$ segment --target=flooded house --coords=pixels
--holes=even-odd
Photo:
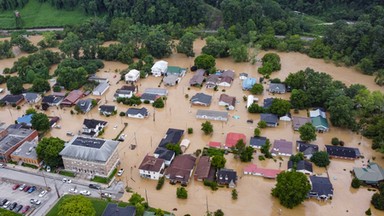
[[[231,169],[221,168],[223,169],[218,170],[216,174],[216,180],[219,185],[225,185],[229,187],[230,188],[235,188],[237,183],[237,179],[238,179],[236,171]]]
[[[105,82],[103,82],[99,84],[93,89],[92,94],[96,96],[101,96],[108,90],[110,86],[109,83]]]
[[[126,112],[126,116],[130,117],[131,118],[136,118],[143,119],[149,116],[149,114],[148,110],[144,107],[140,108],[129,108]]]
[[[24,99],[23,95],[13,95],[9,94],[5,96],[0,100],[0,103],[2,103],[6,105],[12,105],[16,106],[21,104],[22,103]]]
[[[31,92],[27,92],[29,93],[24,93],[23,95],[25,100],[26,100],[27,103],[31,104],[35,104],[39,102],[42,98],[40,94]]]
[[[242,83],[242,89],[247,91],[251,89],[252,89],[252,88],[257,82],[256,78],[249,77],[245,79],[244,79]]]
[[[333,195],[333,186],[328,177],[312,176],[309,177],[309,178],[311,186],[311,189],[309,193],[309,197],[318,199],[319,200],[325,200],[332,199]]]
[[[312,156],[315,153],[319,151],[319,147],[317,145],[313,144],[306,143],[302,141],[296,141],[297,149],[297,151],[303,153],[304,157],[309,160]]]
[[[44,96],[42,99],[42,105],[47,104],[45,105],[52,106],[59,106],[62,101],[63,101],[64,97],[63,96],[51,95],[47,95],[49,96]]]
[[[346,147],[342,146],[338,146],[326,145],[325,147],[328,154],[330,158],[334,158],[345,159],[353,160],[357,159],[361,156],[360,152],[358,148]]]
[[[242,80],[246,80],[247,79],[249,75],[246,73],[240,73],[239,75],[239,79]]]
[[[154,152],[153,154],[155,158],[163,159],[165,164],[165,166],[169,166],[175,157],[175,152],[171,150],[169,150],[164,147],[157,147]]]
[[[204,76],[206,71],[203,69],[198,69],[195,73],[193,77],[191,78],[189,82],[190,86],[196,86],[201,87],[205,79],[205,77]]]
[[[205,106],[209,106],[211,105],[212,97],[213,96],[205,94],[203,93],[197,93],[193,96],[192,96],[190,100],[191,104],[196,105]]]
[[[164,159],[153,157],[155,156],[146,155],[141,163],[139,167],[139,173],[141,177],[150,179],[154,180],[158,180],[159,178],[163,176],[165,168],[165,163]]]
[[[199,119],[209,120],[222,121],[228,121],[228,112],[223,111],[205,110],[197,110],[196,114],[196,118]]]
[[[198,161],[196,167],[194,175],[194,179],[198,181],[203,181],[208,179],[212,181],[214,179],[209,179],[210,177],[211,170],[214,169],[211,164],[210,157],[208,156],[201,156]]]
[[[37,156],[36,150],[37,144],[37,142],[33,141],[26,141],[17,149],[11,154],[11,160],[16,163],[20,163],[34,165],[34,166],[39,167],[40,165],[40,161]]]
[[[211,89],[216,87],[218,85],[219,81],[219,79],[220,79],[218,75],[214,74],[210,74],[212,75],[209,75],[207,79],[205,85],[207,86],[205,87]]]
[[[384,181],[384,170],[381,166],[376,163],[370,162],[364,167],[355,167],[353,168],[353,172],[356,178],[360,180],[362,182],[366,184],[373,185],[377,185],[382,182]]]
[[[250,146],[257,149],[261,149],[266,143],[267,137],[259,136],[254,136],[250,138]]]
[[[110,116],[117,112],[117,110],[116,106],[112,105],[102,105],[100,106],[99,107],[99,113],[105,116]]]
[[[312,175],[313,173],[313,166],[311,162],[305,160],[301,160],[296,163],[295,162],[290,160],[289,162],[288,160],[288,169],[286,170],[290,171],[295,170],[296,172],[300,172],[306,175]]]
[[[161,61],[158,61],[152,66],[151,71],[152,75],[156,77],[159,77],[163,75],[167,72],[168,64],[169,63],[163,60],[159,60]]]
[[[321,132],[327,132],[329,129],[328,120],[327,122],[326,114],[322,109],[318,108],[319,109],[311,110],[309,113],[309,115],[311,119],[312,124],[316,129],[316,131]]]
[[[140,71],[136,70],[137,69],[133,69],[131,70],[126,74],[125,74],[124,78],[126,83],[135,82],[139,80],[140,76]]]
[[[168,75],[167,75],[163,78],[163,82],[165,86],[174,86],[178,84],[180,82],[181,78],[179,76],[172,74]]]
[[[77,102],[76,106],[80,112],[85,113],[89,112],[93,107],[94,106],[93,102],[94,100],[90,98],[86,98],[88,99],[81,100],[81,99]]]
[[[260,116],[260,120],[266,122],[267,126],[270,127],[277,127],[278,125],[278,120],[279,120],[277,115],[268,113],[261,113]]]
[[[241,133],[239,133],[229,132],[226,137],[226,140],[224,146],[225,149],[229,149],[236,146],[237,142],[241,140],[246,144],[246,135]]]
[[[165,175],[167,179],[169,179],[171,184],[181,183],[181,185],[186,186],[189,182],[192,175],[196,160],[197,159],[193,156],[189,154],[185,154],[183,155],[179,155],[175,157],[171,164],[166,170]]]
[[[275,93],[282,94],[286,93],[286,88],[285,84],[281,83],[270,83],[269,86],[268,91],[271,93]]]
[[[97,137],[102,130],[107,126],[108,122],[100,120],[92,119],[84,119],[82,129],[82,135],[85,136],[93,137]]]
[[[292,126],[293,130],[298,131],[300,127],[306,124],[307,123],[311,123],[311,119],[306,117],[293,116],[292,119]]]
[[[293,148],[292,142],[284,140],[285,139],[281,139],[279,140],[275,140],[272,147],[271,154],[274,156],[283,156],[290,157],[293,153],[292,147]]]
[[[269,179],[275,179],[279,173],[280,173],[284,170],[271,169],[263,168],[258,167],[256,164],[250,164],[246,166],[245,166],[243,170],[244,175],[249,175],[260,176]]]
[[[228,109],[226,110],[233,110],[235,109],[236,101],[236,97],[233,97],[226,94],[221,94],[219,100],[219,104],[220,106],[224,106]]]
[[[60,104],[60,106],[70,107],[76,105],[77,102],[83,97],[84,93],[83,91],[79,90],[74,90],[70,92],[69,93],[63,100]]]

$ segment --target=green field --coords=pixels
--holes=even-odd
[[[80,23],[90,17],[78,9],[71,11],[62,10],[58,10],[50,5],[49,3],[39,3],[38,0],[29,0],[29,3],[23,8],[18,10],[20,13],[23,24],[22,28],[52,27],[61,27],[68,24],[75,24]],[[0,13],[0,29],[13,29],[16,27],[14,15],[14,11],[6,11]]]

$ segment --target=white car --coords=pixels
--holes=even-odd
[[[46,195],[47,191],[45,190],[43,190],[39,195],[39,197],[44,197]]]
[[[70,184],[68,183],[71,183],[71,180],[66,178],[64,178],[63,177],[62,182]]]
[[[79,193],[78,192],[78,190],[74,188],[69,189],[69,192],[75,194]]]
[[[31,204],[40,205],[41,203],[41,201],[36,199],[31,199],[30,202]]]
[[[124,169],[120,169],[117,174],[117,176],[122,176],[123,172],[124,174]]]
[[[91,194],[91,192],[86,190],[82,190],[84,191],[80,191],[80,195],[81,194],[85,196],[90,196]]]
[[[50,166],[47,166],[46,170],[47,172],[51,172],[51,170]]]

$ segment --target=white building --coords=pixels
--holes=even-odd
[[[168,64],[169,63],[163,60],[159,60],[161,61],[158,61],[152,66],[151,71],[152,75],[156,77],[157,77],[161,76],[167,72]]]
[[[109,83],[105,82],[101,82],[93,91],[92,94],[96,96],[100,96],[104,94],[107,91],[109,87]]]
[[[144,178],[148,178],[153,180],[157,180],[161,177],[163,176],[164,171],[165,167],[165,163],[163,159],[152,156],[146,155],[143,160],[140,166],[139,167],[139,172],[140,176]]]
[[[125,80],[127,83],[130,82],[136,82],[140,77],[140,71],[139,71],[135,69],[132,70],[131,70],[126,74],[125,75]]]

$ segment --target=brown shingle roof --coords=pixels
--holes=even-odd
[[[211,164],[209,156],[201,156],[197,164],[195,174],[194,173],[195,178],[200,179],[204,179],[208,178],[209,173],[211,166]]]
[[[188,154],[186,155],[182,155],[176,156],[172,163],[166,171],[166,175],[168,175],[170,179],[181,179],[184,181],[188,181],[190,174],[194,167],[196,159],[194,156]]]
[[[234,97],[232,97],[226,94],[221,94],[220,97],[219,101],[222,101],[233,106],[235,106],[236,102],[236,98]]]
[[[160,158],[156,158],[153,156],[146,155],[143,160],[140,166],[139,167],[140,170],[144,170],[148,171],[159,172],[161,168],[164,163],[164,160]]]
[[[83,91],[79,90],[74,90],[70,92],[64,100],[63,102],[75,104],[83,95]]]

